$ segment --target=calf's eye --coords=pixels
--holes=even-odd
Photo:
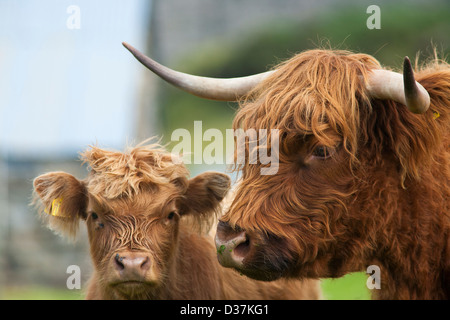
[[[95,220],[99,217],[98,216],[95,212],[92,212],[91,215],[92,219]]]

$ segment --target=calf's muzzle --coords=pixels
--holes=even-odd
[[[125,281],[144,281],[147,273],[150,269],[151,265],[151,259],[148,255],[144,253],[134,252],[119,252],[115,254],[112,260],[116,274],[120,280]]]

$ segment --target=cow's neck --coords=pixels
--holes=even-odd
[[[384,206],[385,210],[384,214],[386,218],[377,228],[376,238],[377,248],[374,254],[374,264],[379,263],[381,272],[381,289],[373,292],[375,297],[386,299],[437,299],[448,298],[444,284],[445,263],[449,267],[449,250],[448,246],[449,236],[448,224],[445,219],[445,203],[440,199],[433,200],[434,192],[428,189],[417,181],[406,180],[404,188],[385,191],[397,193],[392,199],[396,197],[397,201]],[[422,177],[429,187],[429,180],[424,173]]]

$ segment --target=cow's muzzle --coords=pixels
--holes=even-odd
[[[231,227],[227,222],[220,221],[218,225],[215,240],[218,260],[222,266],[235,269],[244,275],[257,280],[272,281],[282,277],[290,277],[296,262],[299,258],[297,253],[291,250],[286,239],[278,237],[272,234],[268,234],[255,231],[244,230],[238,226]]]
[[[241,269],[244,264],[244,260],[250,251],[252,243],[248,234],[243,230],[239,228],[232,228],[227,222],[220,221],[218,225],[215,240],[218,260],[222,266],[232,268]]]

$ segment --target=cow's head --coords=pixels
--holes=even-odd
[[[271,280],[281,277],[337,277],[351,271],[361,270],[363,261],[371,255],[377,233],[381,233],[373,216],[396,205],[406,176],[417,178],[418,163],[428,157],[428,151],[437,142],[432,113],[426,111],[430,104],[430,94],[415,80],[409,59],[405,58],[403,75],[383,69],[373,57],[344,51],[318,50],[306,51],[285,62],[272,71],[246,78],[226,79],[201,79],[165,68],[128,45],[124,44],[139,61],[166,80],[186,91],[202,97],[220,100],[244,100],[234,121],[234,128],[253,129],[277,129],[279,138],[279,171],[273,175],[261,175],[262,164],[245,164],[240,167],[242,178],[237,186],[233,202],[219,223],[216,238],[218,257],[222,265],[235,268],[254,279]]]
[[[180,225],[189,222],[191,226],[205,227],[214,220],[214,214],[219,208],[219,204],[226,194],[230,185],[230,180],[227,175],[211,172],[204,173],[188,180],[188,170],[181,164],[174,164],[170,154],[154,146],[140,146],[123,153],[104,150],[93,147],[81,155],[91,168],[89,175],[85,180],[79,180],[65,172],[52,172],[37,177],[34,181],[35,192],[42,205],[42,215],[52,229],[66,236],[75,236],[80,221],[86,222],[90,245],[91,255],[96,273],[95,280],[104,292],[108,292],[111,298],[149,298],[164,286],[165,281],[171,274],[172,260],[178,244],[177,242]]]

